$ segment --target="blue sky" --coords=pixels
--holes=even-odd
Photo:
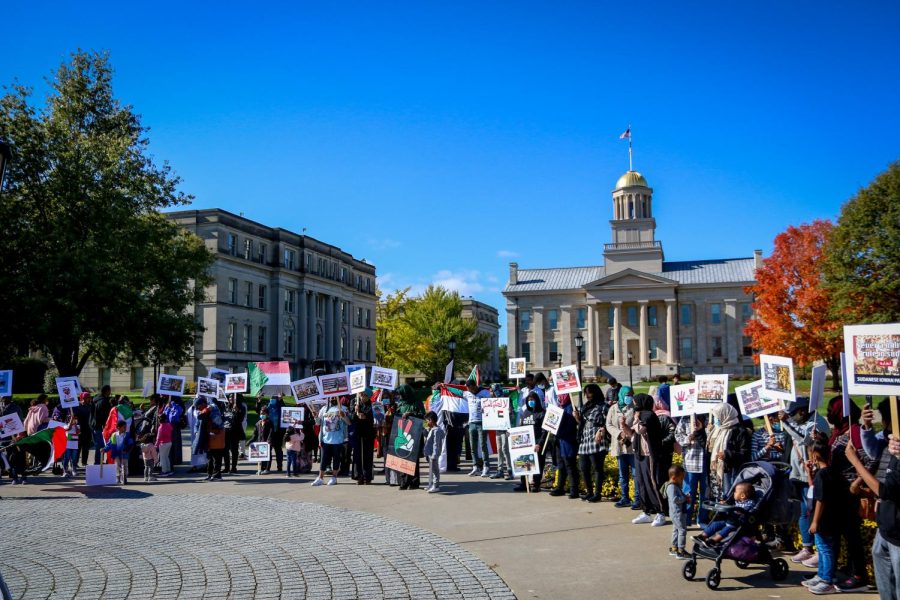
[[[199,208],[222,207],[261,222],[308,233],[376,264],[383,289],[441,283],[495,305],[505,320],[501,294],[511,259],[522,268],[602,264],[602,244],[609,240],[610,191],[627,166],[627,146],[617,138],[630,122],[634,131],[635,165],[654,187],[654,211],[667,260],[750,256],[755,247],[770,252],[774,236],[788,225],[836,216],[846,200],[900,155],[900,78],[898,74],[900,2],[614,3],[461,2],[363,3],[91,3],[15,3],[4,7],[4,34],[0,39],[0,83],[27,82],[42,96],[47,90],[42,81],[75,48],[109,49],[116,72],[115,93],[139,112],[150,132],[152,154],[171,163]]]

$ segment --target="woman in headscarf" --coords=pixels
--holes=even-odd
[[[651,390],[651,396],[653,399],[653,411],[659,420],[662,432],[662,437],[660,445],[660,456],[656,466],[655,474],[657,481],[662,482],[668,481],[669,477],[668,473],[673,461],[674,446],[676,441],[675,436],[676,424],[672,418],[667,404],[663,401],[659,395]]]
[[[607,437],[604,425],[606,420],[607,407],[602,391],[598,385],[592,383],[585,386],[584,392],[587,402],[578,410],[574,411],[574,416],[579,426],[578,436],[579,444],[578,451],[580,469],[586,485],[586,494],[582,499],[593,503],[601,501],[602,488],[604,477],[604,464],[608,449]]]
[[[578,430],[577,423],[573,415],[573,407],[569,394],[558,394],[559,407],[564,410],[555,438],[556,442],[558,475],[557,484],[550,492],[550,496],[563,496],[566,492],[567,479],[570,484],[568,496],[571,500],[579,498],[580,479],[577,464],[578,440]]]
[[[711,420],[707,445],[710,455],[709,498],[720,501],[727,495],[741,466],[750,460],[751,450],[751,436],[747,429],[741,426],[738,411],[728,403],[717,404],[710,410]]]
[[[375,429],[371,397],[372,395],[371,389],[367,388],[363,391],[358,393],[353,413],[352,422],[355,434],[353,451],[355,476],[358,485],[364,485],[371,484],[373,477],[373,462],[375,434]]]
[[[631,422],[633,418],[633,395],[632,388],[623,385],[618,391],[618,401],[609,405],[606,421],[606,429],[610,437],[610,451],[617,460],[619,476],[620,498],[614,505],[618,508],[631,507],[635,509],[640,509],[640,491],[637,480],[632,447],[630,437],[626,436],[623,430],[626,424]],[[634,498],[634,504],[632,504],[629,491],[629,482],[633,479],[635,483]]]
[[[208,428],[202,432],[203,426],[203,422],[200,418],[200,412],[206,407],[206,400],[201,397],[195,397],[192,405],[187,411],[187,416],[188,424],[191,436],[191,458],[190,462],[191,466],[189,472],[193,473],[204,470],[207,463],[206,451],[208,443]]]
[[[626,423],[624,431],[626,435],[631,435],[638,480],[641,491],[641,503],[642,513],[632,520],[633,524],[651,523],[655,527],[666,525],[666,507],[660,492],[660,482],[656,475],[657,463],[660,458],[663,433],[659,420],[653,410],[653,398],[647,394],[637,394],[634,398],[634,416],[631,424]]]
[[[413,388],[407,384],[403,384],[396,389],[399,396],[397,411],[402,418],[415,417],[423,419],[426,413],[423,400],[416,398]],[[420,486],[420,470],[419,456],[414,457],[416,463],[414,475],[400,474],[400,490],[413,489],[418,489]],[[419,443],[419,455],[421,455],[423,450],[423,444]]]

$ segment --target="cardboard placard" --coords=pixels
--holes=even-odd
[[[371,387],[389,390],[397,389],[399,380],[398,371],[394,369],[385,368],[377,366],[373,366],[371,370],[370,385]]]
[[[248,449],[248,462],[253,462],[257,463],[269,461],[270,460],[271,448],[269,442],[250,442]]]
[[[695,383],[697,387],[697,402],[694,414],[704,414],[709,413],[710,409],[715,405],[727,401],[728,387],[728,374],[705,374],[705,375],[695,375]]]
[[[526,360],[523,356],[518,358],[510,358],[508,361],[508,373],[510,379],[523,379],[526,375]]]
[[[557,394],[570,394],[580,392],[582,388],[576,365],[567,366],[551,370],[551,376],[552,382]]]
[[[762,379],[757,381],[737,387],[735,390],[737,396],[740,409],[742,414],[751,418],[755,418],[759,417],[783,410],[784,404],[782,400],[775,398],[769,398],[764,395],[764,383]]]
[[[295,400],[297,404],[308,403],[313,403],[322,397],[321,387],[318,377],[311,377],[291,382],[290,387]]]
[[[203,377],[197,379],[197,396],[209,399],[216,399],[218,396],[218,388],[219,384],[218,380],[211,378],[201,378]]]
[[[684,384],[676,385],[670,387],[670,402],[671,414],[673,417],[695,415],[697,408],[697,390],[696,383],[692,382]]]
[[[302,427],[305,414],[305,408],[301,406],[283,406],[280,410],[280,428],[297,427]]]
[[[183,396],[184,392],[186,378],[183,376],[161,374],[157,386],[157,392],[162,395],[174,396],[179,397]]]
[[[794,379],[794,372],[793,359],[789,357],[761,354],[759,358],[762,381],[764,385],[762,395],[768,398],[781,400],[786,404],[795,400],[796,394]]]
[[[533,428],[531,425],[512,428],[508,430],[509,440],[509,451],[512,464],[512,468],[514,476],[522,476],[539,475],[540,471],[537,451],[535,450],[536,442]]]
[[[82,390],[78,377],[70,376],[65,377],[58,377],[55,379],[59,396],[60,404],[61,408],[71,408],[79,405],[78,396]]]
[[[558,406],[548,404],[542,424],[542,429],[547,431],[555,435],[562,421],[565,410]]]
[[[482,418],[482,426],[484,430],[504,431],[509,429],[510,403],[508,398],[491,398],[481,398]]]
[[[900,323],[885,323],[887,324],[853,325],[844,327],[844,340],[848,374],[847,380],[850,395],[874,395],[893,396],[900,395]]]
[[[233,374],[226,374],[225,379],[224,391],[226,394],[243,393],[247,392],[248,381],[248,377],[247,373],[237,373]]]
[[[404,418],[395,416],[388,445],[386,449],[386,468],[410,475],[414,475],[419,453],[424,427],[424,420],[414,417]]]

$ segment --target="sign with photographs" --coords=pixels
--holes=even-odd
[[[849,393],[856,395],[900,395],[900,323],[889,323],[885,324],[844,326],[844,337]]]
[[[786,357],[760,354],[760,367],[764,386],[762,394],[768,398],[780,400],[787,404],[795,400],[795,394],[793,359]]]
[[[248,461],[257,463],[270,461],[271,445],[267,442],[250,442],[248,450]]]
[[[375,366],[371,369],[370,387],[390,390],[394,390],[398,385],[399,378],[397,369],[392,369]]]
[[[712,406],[726,401],[728,392],[728,374],[707,374],[705,375],[695,375],[695,383],[697,390],[697,402],[694,414],[708,414]]]
[[[162,395],[175,396],[179,397],[183,396],[185,385],[185,377],[173,375],[161,374],[157,386],[157,392]]]
[[[12,392],[13,370],[0,370],[0,397],[5,397],[12,396]]]
[[[293,395],[297,404],[307,403],[311,403],[321,398],[321,390],[318,378],[315,376],[292,382],[290,384]]]
[[[219,382],[220,386],[224,386],[226,381],[226,377],[231,373],[226,370],[213,367],[209,368],[207,377],[214,379]]]
[[[783,410],[784,404],[781,400],[764,396],[764,383],[762,379],[757,381],[737,387],[735,390],[741,412],[744,415],[751,418],[755,418]]]
[[[362,368],[349,372],[348,373],[349,387],[351,393],[356,393],[364,391],[366,387],[366,370],[364,366]]]
[[[540,475],[540,471],[537,453],[535,449],[536,443],[533,426],[523,426],[508,429],[509,441],[509,450],[512,463],[512,468],[514,476],[521,476]]]
[[[520,379],[525,377],[526,373],[526,360],[523,356],[518,358],[510,358],[508,362],[509,379]]]
[[[555,389],[557,394],[568,394],[580,392],[582,388],[576,365],[572,365],[551,370],[552,383]]]
[[[346,395],[350,394],[350,386],[348,374],[346,372],[338,373],[320,376],[319,381],[322,397],[326,398],[335,396]]]
[[[0,416],[0,439],[12,436],[25,431],[25,428],[21,419],[17,413],[11,413],[11,414]]]
[[[304,407],[300,406],[281,406],[280,424],[281,428],[296,427],[302,427],[305,411]]]
[[[225,382],[224,391],[226,394],[241,393],[246,393],[248,384],[246,373],[239,373],[235,374],[227,374],[225,377]]]
[[[565,411],[561,407],[554,405],[547,405],[544,419],[542,423],[542,428],[552,434],[556,434],[561,423]]]
[[[218,395],[218,387],[219,383],[216,379],[210,378],[198,378],[197,383],[197,395],[201,397],[216,399]]]
[[[414,417],[407,418],[394,418],[386,456],[386,468],[394,470],[409,475],[414,475],[418,459],[424,426],[424,420]]]
[[[70,376],[65,377],[59,377],[55,379],[61,408],[71,408],[79,405],[78,396],[81,392],[81,386],[78,377]]]

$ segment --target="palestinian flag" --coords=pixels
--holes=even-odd
[[[267,387],[280,387],[282,386],[290,388],[291,380],[289,364],[287,361],[279,361],[275,362],[255,362],[248,363],[249,387],[249,391],[250,395],[254,396]]]
[[[41,471],[46,471],[52,467],[53,463],[61,458],[65,452],[67,443],[67,439],[66,430],[62,427],[55,427],[42,430],[32,435],[17,441],[14,445],[21,447],[29,453],[38,458],[44,465]]]
[[[467,381],[474,381],[477,386],[481,386],[481,378],[479,366],[475,365],[472,370],[467,379]]]
[[[468,420],[468,404],[463,395],[466,390],[464,386],[453,385],[449,384],[441,384],[438,390],[433,391],[429,409],[439,414],[444,411],[445,421],[455,426],[463,426]]]
[[[111,409],[102,432],[104,441],[108,441],[113,433],[117,430],[117,425],[119,421],[126,421],[127,430],[130,430],[133,420],[133,412],[131,407],[125,404],[120,404]],[[113,463],[112,455],[107,454],[106,458],[108,463]]]

